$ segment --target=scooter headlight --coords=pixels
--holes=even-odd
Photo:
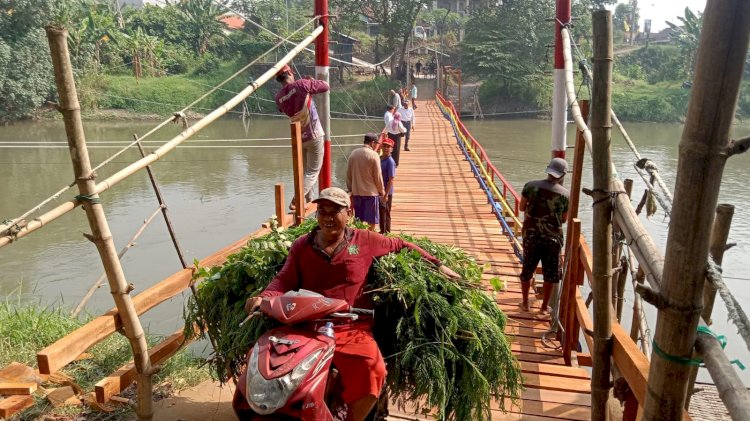
[[[313,366],[323,350],[317,351],[307,357],[288,374],[282,377],[268,380],[263,377],[258,370],[258,348],[255,346],[250,358],[248,368],[247,382],[246,386],[248,402],[253,410],[261,415],[267,415],[272,413],[283,406]]]

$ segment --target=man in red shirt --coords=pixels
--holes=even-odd
[[[390,238],[368,230],[353,229],[346,226],[352,215],[348,194],[340,188],[332,187],[322,191],[319,198],[314,201],[318,204],[317,218],[319,226],[309,233],[297,239],[292,246],[282,269],[260,296],[248,299],[245,306],[246,311],[251,312],[258,308],[263,297],[276,296],[291,290],[304,289],[316,292],[328,297],[346,300],[350,305],[360,308],[374,308],[370,296],[363,294],[368,280],[367,275],[375,258],[407,248],[417,251],[427,260],[436,265],[440,272],[453,279],[458,279],[459,275],[417,246],[398,238]],[[349,408],[347,420],[362,421],[376,403],[386,376],[385,364],[372,334],[372,319],[335,326],[336,346],[333,363],[338,369],[343,387],[342,397]]]
[[[290,67],[286,65],[277,73],[276,80],[283,85],[281,89],[276,95],[275,100],[279,111],[287,115],[292,122],[300,121],[301,125],[304,175],[304,185],[305,199],[309,202],[311,198],[310,194],[318,179],[323,160],[325,134],[321,125],[315,104],[312,99],[312,95],[329,91],[329,86],[325,81],[308,78],[296,81]],[[294,210],[295,197],[289,207]]]

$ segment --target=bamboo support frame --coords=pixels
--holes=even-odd
[[[719,204],[716,209],[715,217],[712,231],[709,249],[710,254],[717,266],[721,266],[728,238],[735,206],[728,204]],[[701,317],[706,325],[712,325],[711,317],[717,289],[707,278],[704,284],[703,299],[703,309]],[[692,394],[698,371],[698,367],[692,367],[688,384],[685,408],[689,408]],[[698,355],[698,345],[693,355]]]
[[[142,225],[125,245],[118,253],[117,258],[121,259],[131,248],[135,246],[137,240],[157,215],[161,212],[162,209],[160,205],[147,219],[145,219]],[[76,307],[71,313],[71,317],[75,318],[83,309],[87,303],[106,278],[106,272],[101,274],[99,278],[95,281]]]
[[[593,197],[595,203],[593,213],[593,249],[594,253],[592,286],[594,293],[594,349],[592,353],[594,360],[591,382],[592,396],[591,418],[595,420],[608,420],[607,402],[610,390],[610,361],[612,349],[611,305],[612,271],[611,257],[612,243],[612,202],[609,198],[611,167],[611,115],[611,80],[613,55],[612,38],[612,13],[606,10],[593,11],[593,28],[594,72],[591,113],[592,141]]]
[[[147,173],[161,210],[167,229],[183,269],[185,269],[189,267],[180,246],[169,215],[167,206],[165,202],[160,188],[152,171],[151,166],[146,166]],[[146,153],[141,143],[137,142],[136,144],[142,157],[146,157]],[[196,293],[194,286],[191,286],[192,292]],[[138,138],[135,134],[134,137],[137,141]]]
[[[220,107],[213,111],[147,156],[129,165],[96,185],[93,193],[99,194],[107,190],[134,173],[157,161],[195,134],[238,105],[261,86],[273,78],[279,70],[288,63],[318,36],[322,33],[323,27],[319,26],[308,36],[250,85]],[[17,233],[0,237],[0,248],[41,228],[46,224],[64,215],[82,204],[79,200],[75,199],[63,203],[31,221]]]
[[[705,365],[714,381],[720,396],[728,411],[733,421],[750,421],[750,391],[746,388],[729,361],[724,351],[722,346],[716,337],[706,333],[701,332],[697,334],[695,346],[697,353],[703,360]]]
[[[59,98],[59,110],[63,115],[76,181],[81,195],[90,198],[84,208],[92,233],[89,238],[94,242],[104,266],[125,335],[130,343],[138,376],[138,402],[136,412],[139,420],[146,421],[153,419],[151,378],[152,372],[145,335],[129,294],[132,288],[127,282],[119,260],[102,205],[99,201],[84,134],[74,77],[67,46],[68,31],[63,28],[48,26],[46,30],[50,48]]]
[[[572,218],[569,223],[569,241],[571,244],[567,250],[569,262],[566,279],[566,286],[563,290],[563,298],[566,304],[565,307],[561,307],[562,322],[564,327],[563,356],[566,365],[572,365],[572,356],[573,346],[578,343],[578,332],[580,327],[576,314],[576,296],[578,292],[578,279],[582,277],[580,266],[580,253],[581,221],[577,218]],[[577,241],[571,241],[574,237]]]
[[[637,257],[638,261],[644,268],[651,290],[658,291],[661,286],[661,276],[663,269],[663,260],[658,248],[636,214],[629,199],[623,195],[617,195],[614,215],[615,219]],[[591,151],[592,136],[581,113],[581,109],[576,98],[576,88],[573,73],[573,66],[570,42],[570,34],[567,28],[563,27],[561,31],[563,42],[563,53],[565,61],[566,87],[571,113],[578,127],[582,130],[587,149]],[[624,187],[622,182],[616,178],[616,170],[613,165],[609,168],[613,177],[611,191],[623,191]]]
[[[734,116],[750,37],[750,3],[742,0],[710,0],[706,7],[694,81],[680,147],[674,205],[667,243],[663,276],[664,290],[670,293],[664,308],[659,309],[653,347],[660,346],[663,355],[685,358],[691,357],[702,307],[706,265],[709,249],[710,224],[718,199],[718,195],[730,140],[729,134]],[[651,359],[649,378],[649,393],[644,404],[644,419],[675,419],[684,408],[690,367],[661,357]]]

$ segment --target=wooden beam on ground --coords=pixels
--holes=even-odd
[[[37,390],[38,385],[34,382],[0,382],[0,395],[30,395]]]
[[[107,403],[113,395],[117,395],[127,388],[136,378],[136,373],[133,361],[130,361],[115,372],[98,382],[95,386],[96,401],[100,403]],[[168,337],[150,350],[149,355],[152,366],[161,364],[181,349],[186,343],[182,328]]]
[[[35,400],[33,396],[27,395],[22,396],[20,395],[16,395],[0,400],[0,418],[9,419],[17,413],[34,405]]]

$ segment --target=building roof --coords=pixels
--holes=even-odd
[[[218,19],[226,25],[228,29],[236,30],[240,30],[244,27],[245,21],[242,17],[234,15],[228,15]]]

